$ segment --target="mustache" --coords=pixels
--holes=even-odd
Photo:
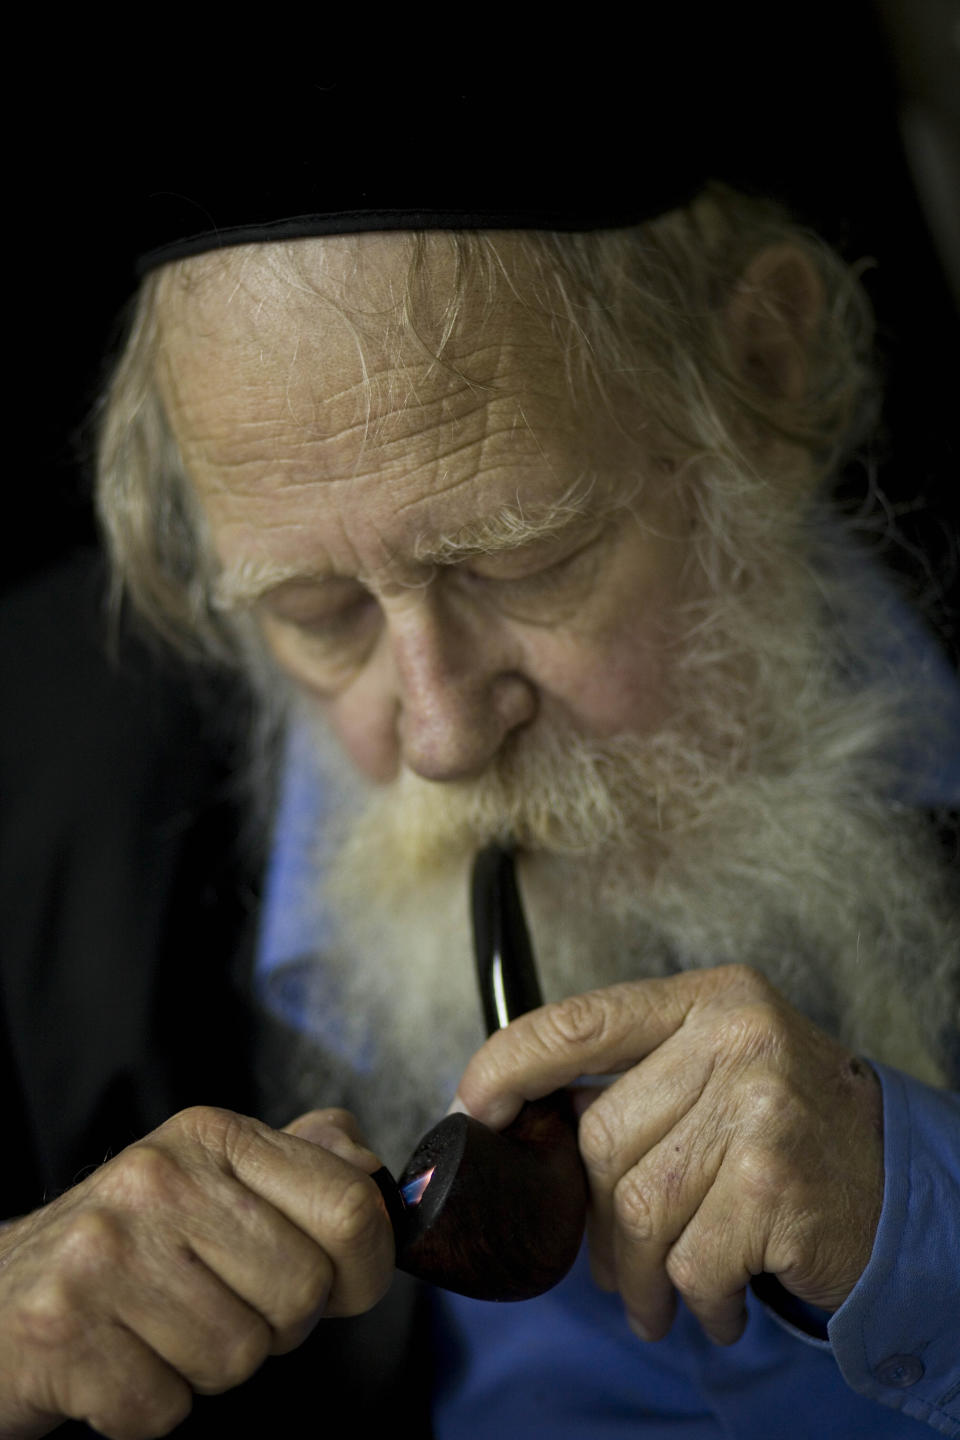
[[[345,846],[404,860],[404,884],[421,875],[437,875],[457,865],[491,842],[565,857],[666,848],[704,809],[710,792],[721,778],[689,736],[662,730],[650,737],[618,736],[603,740],[588,739],[569,728],[551,724],[518,733],[483,776],[467,781],[436,783],[405,770],[392,785],[371,794],[365,811],[353,824]]]

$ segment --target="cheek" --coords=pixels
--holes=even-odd
[[[362,671],[358,674],[352,670],[343,677],[343,685],[320,685],[311,677],[311,665],[305,662],[288,630],[265,621],[262,625],[263,634],[276,662],[290,676],[299,692],[332,731],[351,763],[369,780],[375,783],[386,783],[395,778],[399,767],[395,706],[374,677]]]
[[[652,732],[666,720],[670,711],[668,645],[655,628],[637,625],[622,631],[585,638],[540,661],[541,692],[561,706],[566,716],[582,734],[601,741],[626,732],[641,734]]]
[[[681,515],[652,512],[648,525],[658,537],[654,544],[645,530],[632,529],[628,522],[603,573],[581,608],[579,621],[570,626],[561,650],[559,636],[543,638],[553,648],[542,686],[562,701],[565,713],[580,732],[600,741],[622,734],[648,735],[668,724],[676,706],[676,657],[683,652],[681,614],[686,588],[682,578],[689,540]]]
[[[385,712],[365,704],[362,697],[349,695],[332,700],[314,696],[318,711],[334,734],[354,767],[368,780],[376,784],[386,784],[397,778],[399,770],[399,753],[395,725]]]

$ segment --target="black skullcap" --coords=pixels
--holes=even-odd
[[[430,84],[416,93],[387,86],[372,93],[366,79],[346,73],[326,84],[310,83],[275,107],[284,124],[227,137],[222,149],[209,145],[202,161],[185,146],[173,163],[163,153],[140,209],[143,226],[137,267],[139,274],[169,261],[223,246],[369,231],[484,229],[586,230],[633,224],[688,202],[705,181],[709,170],[702,147],[691,148],[679,131],[645,136],[635,184],[609,174],[612,157],[630,147],[644,125],[644,107],[622,94],[606,99],[584,79],[577,86],[506,74],[493,79]]]
[[[207,65],[191,75],[180,61],[173,67],[168,94],[140,101],[154,118],[141,126],[125,226],[138,275],[172,260],[224,246],[368,231],[446,229],[587,230],[635,224],[689,202],[710,178],[781,200],[816,225],[839,193],[855,194],[858,178],[857,75],[849,49],[837,48],[836,6],[810,0],[790,18],[780,7],[706,6],[675,0],[671,6],[638,6],[628,32],[588,18],[552,22],[549,33],[522,46],[486,12],[476,11],[448,45],[435,45],[425,59],[405,33],[391,72],[334,54],[336,47],[291,41],[279,66],[243,71]],[[851,17],[865,8],[861,0],[848,0]]]

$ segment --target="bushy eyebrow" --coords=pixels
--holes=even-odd
[[[418,541],[414,552],[419,563],[434,565],[451,565],[477,556],[503,553],[557,537],[579,520],[601,518],[610,506],[604,506],[592,498],[595,486],[593,478],[580,477],[558,501],[524,504],[518,494],[515,505],[504,507],[493,515],[467,524],[450,534]]]
[[[453,565],[477,556],[503,553],[558,537],[578,521],[602,519],[623,505],[623,500],[599,499],[595,496],[595,477],[582,475],[557,501],[523,503],[518,494],[515,505],[505,506],[495,514],[467,524],[448,535],[418,538],[414,548],[415,562],[425,567]],[[291,583],[322,583],[338,577],[325,570],[305,570],[301,564],[286,564],[261,557],[244,559],[217,577],[212,586],[211,603],[215,609],[229,611],[247,608],[281,585]]]
[[[218,575],[211,586],[211,604],[216,610],[231,611],[249,607],[265,595],[284,584],[298,581],[304,583],[318,583],[331,578],[330,574],[306,571],[299,564],[285,564],[268,559],[245,559]]]

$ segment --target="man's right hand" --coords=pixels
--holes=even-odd
[[[321,1316],[356,1315],[372,1307],[388,1289],[394,1266],[394,1242],[380,1191],[368,1177],[380,1163],[360,1142],[352,1117],[343,1111],[309,1112],[278,1133],[257,1120],[202,1106],[181,1112],[52,1203],[0,1230],[0,1438],[33,1440],[70,1418],[83,1420],[113,1440],[141,1440],[166,1434],[187,1416],[195,1393],[218,1393],[246,1380],[268,1355],[288,1352],[304,1340]]]

